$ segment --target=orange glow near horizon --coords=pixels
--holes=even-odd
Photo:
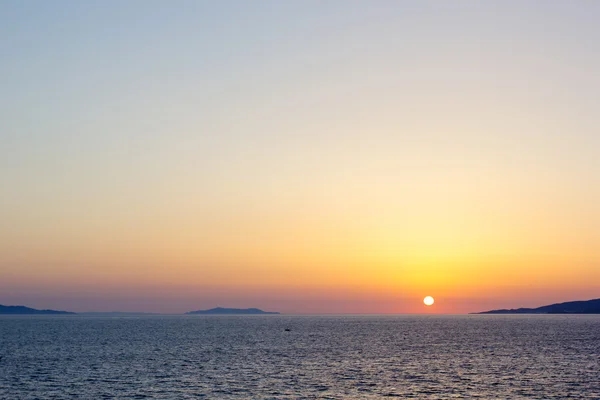
[[[216,306],[257,307],[295,313],[459,313],[600,297],[600,135],[598,131],[600,28],[590,2],[545,2],[520,6],[507,2],[464,2],[460,8],[416,2],[352,2],[283,2],[280,8],[259,1],[246,11],[216,0],[208,6],[173,7],[166,3],[119,2],[119,13],[103,2],[54,10],[14,2],[5,6],[23,19],[7,18],[0,70],[0,149],[0,302],[79,311],[112,309],[179,312]],[[422,300],[428,292],[440,301],[425,309]],[[87,21],[85,33],[69,21]],[[135,16],[135,24],[124,24],[128,15]],[[98,11],[107,18],[93,19]]]

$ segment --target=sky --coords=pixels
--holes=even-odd
[[[0,2],[0,303],[79,311],[148,311],[174,313],[213,307],[256,307],[288,313],[462,313],[600,297],[600,12],[600,1],[407,1],[112,1],[35,1],[7,0]],[[429,294],[437,301],[427,309],[421,300]]]

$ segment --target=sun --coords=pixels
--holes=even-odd
[[[425,305],[430,306],[434,304],[434,298],[430,296],[426,296],[423,301]]]

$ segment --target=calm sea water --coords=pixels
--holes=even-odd
[[[59,316],[0,317],[0,399],[118,398],[122,399],[235,398],[327,398],[332,399],[396,397],[403,398],[479,398],[490,399],[535,398],[539,399],[568,398],[600,399],[600,316],[251,316],[237,317],[193,316],[105,317]]]

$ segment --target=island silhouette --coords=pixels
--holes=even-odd
[[[248,315],[263,315],[270,314],[270,315],[281,314],[278,312],[269,312],[261,310],[257,308],[248,308],[244,309],[232,308],[226,308],[219,307],[206,310],[200,310],[187,312],[184,314],[193,315]]]
[[[76,313],[64,311],[50,310],[40,310],[23,306],[8,306],[0,305],[0,314],[23,315],[72,315]]]
[[[578,301],[574,301],[552,304],[534,308],[501,309],[487,311],[475,313],[473,314],[600,314],[600,299],[591,299],[593,300]]]
[[[281,314],[278,312],[270,312],[255,308],[245,308],[247,309],[217,307],[212,309],[186,312],[187,315],[201,314],[208,315],[274,315]],[[20,305],[16,306],[10,306],[0,305],[0,315],[73,315],[78,314],[73,312],[52,310],[48,309],[42,310],[32,308]],[[113,311],[111,312],[86,312],[78,313],[79,315],[96,316],[101,316],[105,315],[114,316],[153,315],[162,315],[158,313],[136,312],[123,312]]]
[[[535,308],[498,309],[472,313],[470,314],[600,314],[600,298],[590,300],[572,301],[547,305]],[[257,308],[231,308],[217,307],[212,309],[191,311],[184,313],[187,315],[277,315],[281,313],[277,312],[264,311]],[[46,309],[41,310],[20,305],[16,306],[10,306],[0,305],[0,315],[74,315],[77,313],[72,312]],[[124,316],[129,315],[159,315],[161,314],[149,313],[115,312],[89,312],[80,314],[87,315],[120,315]]]

